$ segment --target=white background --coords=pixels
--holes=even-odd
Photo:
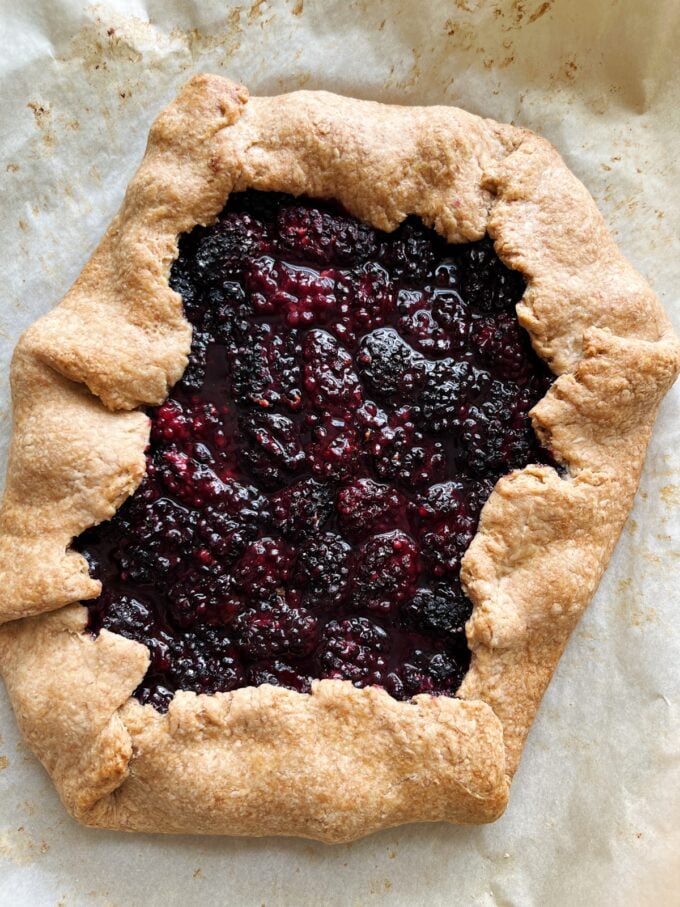
[[[0,0],[0,178],[2,182],[0,346],[0,455],[4,461],[10,429],[7,371],[12,347],[23,328],[57,302],[81,269],[115,210],[143,151],[150,120],[192,72],[220,72],[247,84],[254,94],[315,87],[397,103],[445,103],[527,126],[549,137],[598,201],[624,251],[651,282],[680,329],[680,174],[677,162],[680,92],[676,58],[680,42],[680,5],[670,0],[457,0],[453,2],[342,0],[276,0],[243,4],[157,0],[86,5],[68,0]],[[490,827],[411,826],[336,848],[305,841],[138,837],[83,829],[66,817],[48,778],[19,738],[4,691],[0,690],[0,905],[149,905],[429,905],[680,905],[680,655],[677,506],[680,501],[679,388],[663,404],[636,504],[601,587],[559,666],[526,748],[506,816]]]

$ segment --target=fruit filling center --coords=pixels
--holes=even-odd
[[[314,678],[342,679],[359,686],[379,685],[399,700],[419,694],[454,695],[470,663],[464,627],[472,608],[459,583],[460,561],[475,532],[481,509],[499,476],[529,463],[550,461],[531,428],[528,412],[548,389],[551,377],[518,324],[514,310],[526,286],[521,275],[503,266],[489,239],[453,246],[412,217],[389,235],[357,221],[335,203],[250,191],[233,195],[215,223],[182,236],[170,280],[194,329],[189,365],[165,402],[150,412],[152,426],[145,478],[112,519],[83,533],[75,544],[102,585],[100,598],[87,603],[90,632],[104,628],[147,645],[152,662],[135,696],[163,711],[177,690],[209,693],[268,683],[308,693]]]

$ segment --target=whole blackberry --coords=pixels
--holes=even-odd
[[[272,495],[270,499],[273,525],[287,538],[300,539],[319,531],[330,517],[334,510],[333,495],[331,487],[312,478],[305,478]]]
[[[349,589],[351,560],[351,546],[340,536],[330,531],[307,540],[299,549],[295,577],[302,591],[304,604],[313,610],[320,606],[338,606],[347,596]]]
[[[237,650],[227,635],[220,629],[207,627],[199,631],[187,632],[173,646],[173,656],[169,676],[176,688],[205,694],[231,690],[243,685],[245,679]]]
[[[425,694],[433,695],[452,694],[457,690],[467,669],[467,664],[461,664],[453,654],[443,651],[431,651],[415,649],[403,665],[398,673],[402,685],[400,690],[401,698],[409,698],[416,695]]]
[[[340,621],[336,620],[329,621],[324,629],[320,640],[318,657],[320,676],[331,679],[350,680],[356,685],[362,686],[381,683],[386,675],[387,663],[386,657],[389,651],[389,637],[386,631],[365,617],[353,616]]]
[[[393,481],[405,488],[416,488],[433,483],[444,478],[447,466],[446,453],[442,443],[428,436],[417,428],[413,418],[420,418],[419,411],[404,407],[381,419],[379,413],[371,424],[366,426],[364,433],[364,446],[371,457],[375,471],[382,481]]]
[[[446,359],[434,364],[429,373],[420,400],[420,410],[423,423],[436,433],[460,431],[461,410],[468,401],[477,399],[484,394],[492,379],[488,373],[472,366],[466,361],[457,361]]]
[[[200,624],[225,625],[231,622],[241,608],[241,601],[234,593],[233,585],[229,576],[222,573],[217,574],[198,566],[189,569],[173,584],[167,588],[167,614],[173,625],[185,629],[193,628]]]
[[[294,656],[307,655],[314,649],[317,641],[318,621],[310,612],[302,608],[289,608],[282,604],[271,604],[267,603],[258,608],[252,608],[244,611],[234,620],[233,631],[235,640],[242,653],[250,659],[260,660],[290,654]]]
[[[306,261],[312,261],[321,264],[351,264],[369,257],[376,248],[376,235],[373,229],[350,218],[344,217],[340,214],[322,211],[315,207],[296,205],[283,208],[279,213],[277,221],[278,246],[285,253],[289,253]]]
[[[398,523],[407,510],[407,501],[402,493],[387,484],[379,483],[369,478],[360,478],[340,488],[337,495],[336,507],[339,523],[343,530],[354,537],[382,530]]]
[[[143,639],[152,632],[154,621],[153,611],[151,607],[139,599],[131,596],[123,595],[113,597],[105,593],[106,599],[106,607],[101,624],[103,628],[131,639]]]
[[[403,398],[416,393],[425,381],[427,370],[427,364],[425,358],[407,345],[393,328],[379,328],[364,337],[360,345],[357,357],[362,377],[370,392],[383,397],[390,397],[398,394]]]
[[[265,410],[280,407],[287,411],[298,412],[302,404],[302,375],[299,363],[300,345],[297,332],[280,333],[274,331],[267,325],[256,325],[241,338],[238,344],[230,347],[228,353],[231,370],[232,391],[237,402],[245,406],[253,406]]]
[[[381,249],[381,259],[393,274],[404,281],[413,280],[423,280],[428,274],[433,266],[438,248],[442,242],[437,238],[420,223],[413,218],[409,218],[401,224],[383,245]]]
[[[409,597],[415,587],[419,570],[418,550],[413,540],[402,532],[394,531],[372,536],[361,547],[358,552],[354,586],[357,599],[364,607],[378,611],[389,612],[400,602]]]
[[[293,559],[292,551],[284,541],[266,537],[250,543],[234,567],[232,574],[234,584],[245,594],[254,598],[266,596],[278,588],[283,586],[290,576]]]
[[[524,293],[525,282],[521,274],[506,267],[496,255],[491,239],[487,237],[478,242],[471,244],[468,250],[461,280],[461,294],[465,300],[480,311],[497,313],[505,311],[512,312]]]
[[[242,440],[239,451],[240,461],[244,470],[266,488],[275,488],[289,480],[291,476],[298,474],[304,468],[306,459],[298,428],[295,422],[286,416],[274,413],[248,413],[240,416],[239,423]]]
[[[407,624],[422,633],[435,638],[444,639],[451,636],[463,635],[465,623],[471,615],[472,605],[462,591],[458,583],[451,584],[439,586],[432,589],[420,589],[407,601],[403,603],[401,610],[402,615]]]
[[[345,411],[358,408],[362,401],[362,391],[352,357],[331,334],[321,330],[311,330],[305,337],[302,353],[305,362],[304,371],[304,385],[312,405],[325,413],[329,411],[341,416]]]
[[[315,427],[312,434],[313,442],[306,447],[306,455],[313,475],[320,480],[336,482],[345,481],[361,470],[362,450],[357,430],[351,422],[326,415]]]
[[[118,566],[122,582],[155,583],[157,576],[173,573],[192,550],[196,521],[196,512],[166,498],[157,498],[144,507],[135,506],[134,500],[130,502],[118,513],[123,532],[118,545],[111,555]]]
[[[228,213],[219,219],[213,229],[206,231],[204,236],[197,242],[194,260],[194,267],[198,280],[208,284],[218,284],[237,276],[241,273],[245,261],[268,250],[268,241],[265,228],[261,222],[247,214]]]

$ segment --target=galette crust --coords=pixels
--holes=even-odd
[[[100,245],[63,301],[22,336],[12,363],[14,428],[0,528],[0,665],[22,733],[52,776],[68,811],[85,824],[115,829],[255,835],[292,834],[340,842],[407,821],[486,822],[502,814],[526,734],[570,633],[595,590],[630,509],[658,404],[679,370],[680,347],[652,290],[620,255],[592,199],[547,142],[522,129],[493,123],[453,108],[395,108],[314,91],[250,100],[245,88],[207,74],[192,79],[153,125],[144,159]],[[186,366],[192,331],[167,280],[179,233],[214,220],[230,193],[250,187],[338,199],[351,213],[385,231],[413,213],[454,243],[492,235],[499,256],[529,280],[518,314],[536,349],[559,377],[533,411],[534,426],[567,471],[531,466],[501,478],[484,508],[477,533],[463,561],[462,579],[475,608],[466,629],[473,658],[457,699],[422,697],[399,703],[377,688],[355,689],[349,682],[316,681],[311,696],[265,685],[209,696],[178,692],[165,716],[131,698],[149,663],[146,647],[104,630],[96,639],[83,632],[86,612],[78,602],[96,597],[100,588],[69,544],[85,528],[110,517],[143,478],[149,423],[138,407],[161,402]]]

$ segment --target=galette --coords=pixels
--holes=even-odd
[[[449,107],[399,108],[312,91],[259,99],[226,79],[205,75],[193,78],[151,128],[146,154],[107,233],[64,300],[23,334],[12,362],[14,426],[0,529],[0,667],[23,735],[52,777],[68,812],[87,825],[129,830],[250,835],[287,834],[341,842],[413,820],[486,823],[502,814],[526,736],[563,647],[599,582],[633,500],[658,404],[679,370],[680,347],[652,290],[622,257],[589,195],[545,139]]]

